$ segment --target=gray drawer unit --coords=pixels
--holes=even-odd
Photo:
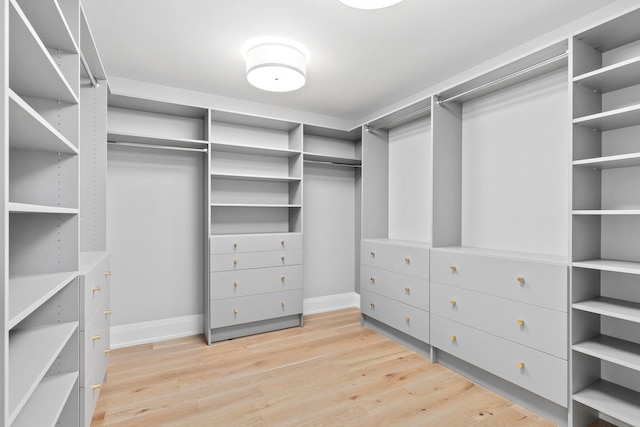
[[[87,266],[85,270],[80,272],[80,283],[82,296],[84,303],[80,305],[81,309],[80,316],[80,327],[82,331],[84,324],[88,322],[95,313],[105,296],[109,294],[110,278],[110,261],[108,253],[93,253],[93,258],[83,253],[80,257],[85,259]]]
[[[292,265],[298,265],[302,264],[302,250],[282,250],[278,251],[250,252],[235,254],[221,254],[211,255],[210,260],[210,271],[214,272],[219,271],[234,271],[246,269],[251,269]]]
[[[91,371],[96,364],[104,359],[106,350],[110,349],[109,318],[109,299],[105,298],[103,302],[81,335],[84,341],[83,346],[84,350],[82,356],[81,361],[85,366],[85,374]],[[85,375],[81,375],[81,383],[86,383]]]
[[[223,299],[244,296],[276,292],[297,289],[302,289],[303,273],[301,265],[293,265],[289,266],[231,271],[210,272],[210,290],[211,300]]]
[[[566,408],[568,404],[568,362],[562,359],[479,330],[433,314],[431,318],[431,345],[487,371],[510,382]]]
[[[83,426],[90,427],[95,408],[102,388],[102,385],[110,356],[109,354],[105,354],[102,358],[97,359],[93,368],[88,374],[85,387],[80,389],[80,412],[81,410],[80,418],[81,422],[84,422]]]
[[[429,279],[429,250],[427,247],[391,240],[387,241],[381,240],[361,240],[361,264],[422,278]]]
[[[434,282],[431,285],[431,312],[445,318],[467,325],[558,357],[566,360],[568,351],[567,320],[566,313],[485,294]]]
[[[273,251],[302,249],[302,234],[298,233],[276,233],[272,234],[240,235],[228,235],[212,236],[210,240],[210,254],[239,253],[263,251]]]
[[[429,343],[429,312],[365,290],[361,290],[361,313],[394,328],[425,343]]]
[[[429,312],[429,282],[425,279],[394,272],[373,267],[366,265],[362,265],[361,268],[360,280],[361,290],[367,290],[410,305]]]
[[[455,286],[466,289],[473,290],[564,312],[568,312],[568,267],[564,265],[472,254],[455,251],[432,249],[431,254],[431,281]]]
[[[294,315],[302,312],[302,289],[287,291],[267,294],[255,295],[219,300],[214,300],[210,302],[210,320],[212,328],[220,328],[237,325],[269,319]]]

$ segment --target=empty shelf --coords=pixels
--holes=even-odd
[[[640,323],[640,304],[628,301],[615,299],[606,297],[599,297],[592,299],[583,301],[572,304],[573,309],[606,316],[637,323]]]
[[[78,48],[72,35],[61,8],[56,0],[17,0],[17,2],[22,9],[26,16],[45,46],[73,53],[78,53]]]
[[[78,372],[76,372],[44,378],[40,383],[30,398],[11,425],[11,427],[55,426],[59,418],[78,378]]]
[[[632,425],[637,425],[638,420],[640,420],[640,393],[622,387],[604,380],[600,380],[572,396],[574,400],[619,420]]]
[[[573,350],[632,369],[640,371],[640,344],[630,342],[604,335],[601,335],[574,345]]]
[[[301,178],[297,177],[286,177],[270,176],[260,175],[238,174],[212,173],[211,177],[215,179],[243,180],[255,181],[272,182],[294,182],[301,181]]]
[[[574,78],[573,82],[601,92],[607,92],[635,85],[640,83],[640,57],[636,57],[628,60],[595,70],[581,75]]]
[[[12,202],[8,202],[8,208],[10,213],[33,213],[56,214],[78,214],[80,211],[76,208],[71,208],[51,206],[20,203]]]
[[[148,136],[137,134],[109,131],[107,135],[107,140],[111,142],[122,143],[130,143],[148,145],[155,145],[165,147],[193,148],[198,149],[206,149],[208,145],[208,142],[204,140],[200,140],[179,138],[171,138]]]
[[[582,166],[599,169],[610,169],[640,166],[640,153],[628,153],[630,154],[625,154],[595,158],[577,160],[573,161],[573,166]]]
[[[632,126],[640,125],[640,105],[634,105],[630,106],[591,115],[574,119],[573,123],[579,125],[597,130],[604,131]]]
[[[592,260],[576,261],[572,263],[572,267],[578,267],[596,270],[618,272],[632,274],[640,274],[640,263],[636,262],[602,259],[594,259]]]
[[[228,144],[216,142],[211,142],[211,150],[214,151],[235,153],[279,157],[290,157],[301,154],[300,151],[288,149],[279,149],[267,147],[243,145]]]

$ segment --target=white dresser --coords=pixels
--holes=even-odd
[[[429,343],[429,250],[426,244],[406,241],[383,239],[366,239],[361,241],[361,270],[360,279],[361,301],[361,311],[364,323],[370,318],[425,343]]]

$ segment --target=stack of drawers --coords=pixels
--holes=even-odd
[[[90,426],[91,422],[102,384],[105,380],[110,353],[110,267],[109,254],[104,252],[81,252],[80,257],[80,286],[81,292],[80,315],[80,339],[82,344],[80,348],[80,418],[82,426]]]
[[[568,271],[566,265],[500,257],[475,253],[459,248],[451,249],[431,249],[431,342],[433,346],[564,407],[568,406],[568,315],[567,311],[568,293]]]
[[[376,320],[423,342],[429,343],[429,250],[426,245],[410,242],[382,239],[369,239],[361,241],[361,311],[362,315]]]
[[[251,334],[251,324],[268,320],[293,316],[298,316],[298,326],[302,321],[303,289],[302,252],[302,233],[283,233],[281,234],[257,234],[212,236],[210,240],[210,302],[210,315],[209,324],[213,341]]]

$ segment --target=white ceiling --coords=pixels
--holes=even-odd
[[[204,92],[351,120],[357,120],[554,29],[608,4],[615,0],[405,0],[397,5],[382,10],[356,10],[332,0],[82,0],[86,14],[108,75]],[[277,36],[293,39],[305,45],[312,53],[307,69],[307,84],[300,90],[288,93],[271,93],[258,90],[247,82],[241,48],[246,41],[257,36]]]

